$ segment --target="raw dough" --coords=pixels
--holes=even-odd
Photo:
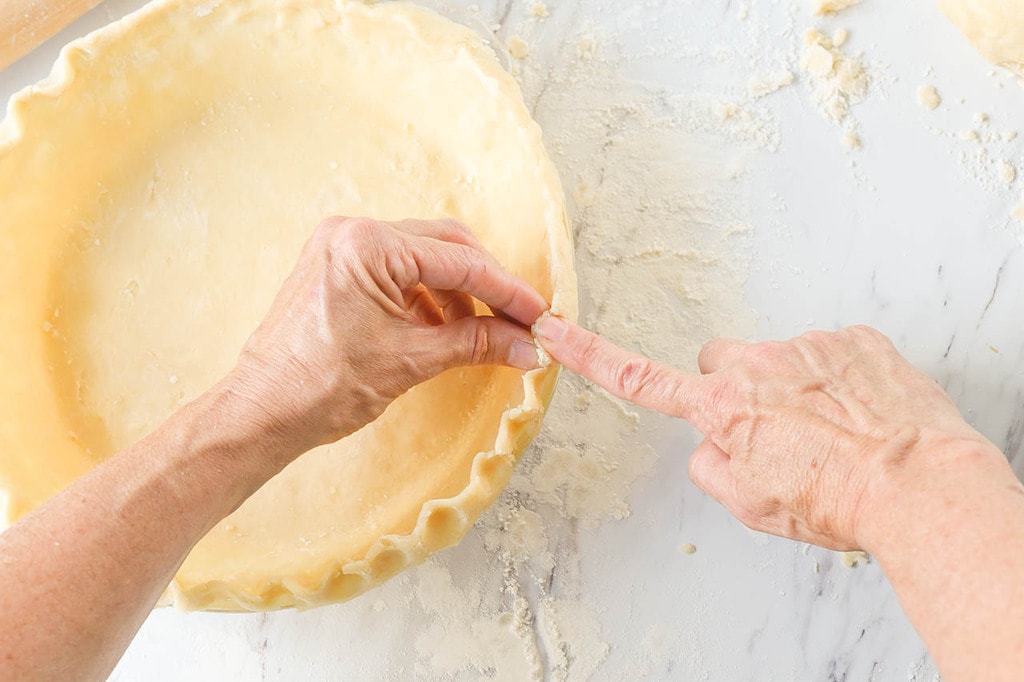
[[[918,103],[924,108],[930,110],[935,110],[941,103],[941,97],[935,87],[931,85],[922,85],[918,87],[917,94]]]
[[[800,65],[813,89],[813,95],[823,113],[836,122],[842,122],[849,113],[851,106],[863,100],[868,91],[869,77],[865,67],[858,58],[849,56],[831,39],[815,29],[807,29],[803,36],[803,52]],[[844,45],[847,38],[846,34],[837,32],[836,36]]]
[[[836,13],[852,6],[860,2],[860,0],[811,0],[811,6],[812,12],[816,15],[822,15],[828,13]]]
[[[982,55],[991,61],[1009,69],[1020,76],[1024,76],[1024,21],[1022,21],[1022,7],[1019,0],[939,0],[940,8]]]
[[[559,181],[514,81],[477,34],[422,8],[398,2],[371,6],[350,0],[232,0],[162,0],[65,48],[49,79],[14,96],[0,134],[0,289],[9,293],[0,300],[0,483],[7,492],[11,519],[23,515],[103,459],[142,436],[231,368],[237,351],[262,316],[316,223],[330,213],[385,218],[454,216],[465,221],[505,265],[534,284],[563,316],[575,317],[576,307],[570,238]],[[518,457],[538,428],[558,374],[555,366],[527,373],[497,367],[451,371],[401,397],[378,421],[338,444],[315,450],[296,461],[202,540],[186,560],[164,598],[180,607],[234,610],[308,606],[351,597],[458,540],[503,488]]]

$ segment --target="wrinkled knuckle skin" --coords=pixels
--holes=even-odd
[[[570,347],[574,354],[579,365],[584,368],[595,368],[602,360],[597,341],[597,337],[588,335],[570,335]]]
[[[730,383],[723,381],[719,381],[712,384],[704,395],[704,411],[720,418],[724,415],[732,412],[735,390]]]
[[[632,401],[645,393],[655,378],[654,368],[650,362],[643,358],[630,358],[618,366],[615,373],[615,386],[623,397]]]
[[[487,263],[470,252],[467,247],[452,247],[456,249],[453,253],[453,258],[463,261],[466,264],[464,269],[465,273],[457,287],[458,291],[468,292],[474,290],[478,283],[487,281],[490,275]]]
[[[493,353],[493,344],[489,328],[485,325],[479,325],[473,333],[470,360],[472,364],[477,365],[485,364],[490,360]]]

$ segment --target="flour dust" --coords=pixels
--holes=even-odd
[[[610,38],[587,29],[568,29],[560,45],[569,58],[545,57],[543,71],[527,57],[513,64],[571,200],[581,298],[581,323],[620,344],[677,366],[693,370],[699,346],[714,336],[746,336],[753,322],[742,300],[751,228],[744,213],[743,176],[751,155],[777,144],[777,130],[768,110],[752,104],[763,92],[722,112],[722,95],[679,93],[623,80],[620,50]],[[667,418],[638,410],[565,371],[541,434],[520,463],[508,489],[460,547],[436,557],[407,579],[432,623],[415,640],[420,674],[429,678],[586,680],[599,671],[611,648],[601,634],[599,601],[584,593],[578,541],[585,534],[598,532],[600,524],[630,517],[632,483],[653,471],[658,457],[653,447]],[[526,41],[550,17],[533,3],[523,7],[520,26],[499,25],[498,43],[508,43],[502,31]],[[471,570],[460,558],[474,556]]]

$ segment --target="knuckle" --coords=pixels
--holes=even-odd
[[[737,405],[739,398],[737,389],[731,381],[719,380],[710,383],[701,396],[702,412],[707,415],[711,423],[715,425],[719,431],[725,435],[732,433],[737,427],[740,420],[739,415],[741,411]]]
[[[814,330],[805,333],[799,338],[803,341],[810,345],[819,347],[827,345],[832,342],[838,337],[834,332],[827,332],[819,330]]]
[[[491,360],[494,352],[493,341],[489,327],[484,324],[478,324],[472,333],[469,361],[475,365],[485,364]]]
[[[488,264],[485,260],[478,258],[474,258],[464,246],[454,251],[458,259],[465,263],[465,273],[458,287],[459,291],[469,291],[476,288],[477,283],[486,280],[489,275],[489,269]]]
[[[645,358],[638,358],[634,357],[626,360],[615,368],[614,385],[624,397],[631,400],[646,392],[656,379],[656,372],[651,362]]]
[[[583,335],[575,341],[573,345],[577,359],[581,366],[586,367],[600,367],[598,363],[602,360],[597,337],[589,335]]]
[[[327,217],[320,221],[315,231],[319,234],[332,234],[350,218],[346,216],[335,215]]]
[[[863,342],[873,343],[888,346],[894,346],[890,338],[875,328],[865,325],[857,325],[849,328],[847,331]]]
[[[759,365],[774,365],[785,359],[789,353],[790,347],[786,342],[776,341],[767,341],[750,346],[746,352],[750,360]]]
[[[339,218],[327,220],[333,221],[330,226],[334,244],[342,247],[359,248],[371,243],[381,230],[381,225],[372,219],[364,218]]]

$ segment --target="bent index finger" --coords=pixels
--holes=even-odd
[[[591,380],[618,397],[659,412],[691,421],[699,429],[706,432],[707,421],[699,411],[700,397],[704,389],[701,377],[658,363],[644,356],[621,349],[598,335],[555,316],[546,316],[538,322],[535,329],[544,349],[561,364]]]
[[[511,318],[526,326],[531,326],[548,307],[548,303],[535,289],[524,280],[508,272],[490,255],[467,246],[424,237],[409,236],[408,241],[411,254],[418,268],[419,282],[431,288],[467,293],[495,309],[500,310]]]

